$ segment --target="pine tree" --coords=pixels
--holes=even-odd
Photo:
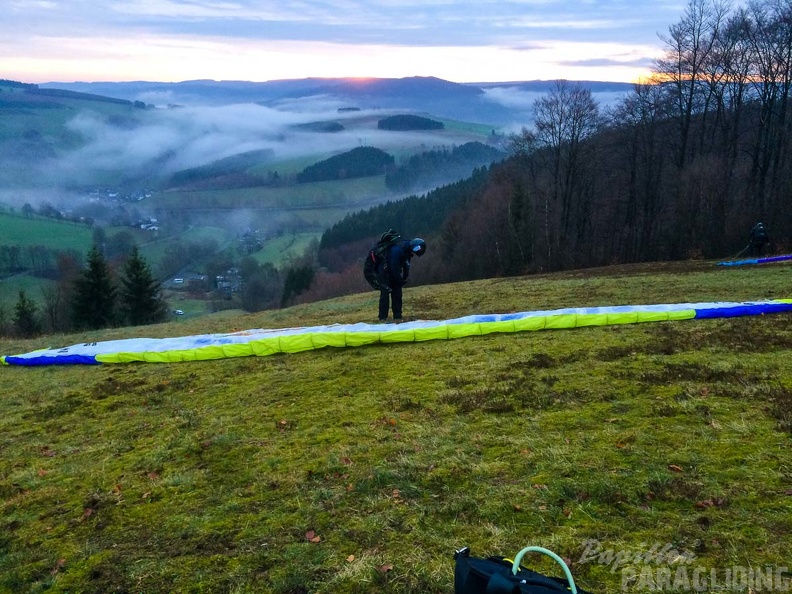
[[[134,246],[131,253],[124,266],[120,293],[122,314],[126,323],[133,325],[139,325],[162,322],[167,318],[167,303],[163,297],[160,285],[154,278],[150,268],[140,254],[137,246]]]
[[[37,335],[40,331],[40,326],[36,317],[36,307],[34,302],[26,296],[24,290],[20,290],[14,313],[13,322],[16,332],[21,336],[27,338]]]
[[[88,255],[86,268],[81,271],[80,275],[76,277],[72,305],[72,316],[75,327],[79,329],[99,329],[108,327],[113,325],[115,321],[117,290],[114,285],[109,266],[96,245],[94,245]]]

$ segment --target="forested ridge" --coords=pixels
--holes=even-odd
[[[348,241],[375,239],[377,234],[392,226],[409,235],[425,234],[430,249],[412,274],[416,282],[441,282],[579,268],[621,263],[735,256],[746,245],[750,228],[761,219],[770,230],[773,252],[783,253],[791,249],[789,200],[792,193],[790,94],[792,79],[792,5],[786,1],[752,2],[734,10],[708,0],[691,0],[681,18],[663,37],[666,53],[657,61],[651,78],[638,85],[615,106],[604,111],[581,84],[558,80],[551,91],[534,103],[535,123],[510,137],[511,158],[490,168],[485,184],[471,185],[468,196],[454,198],[454,210],[430,231],[425,225],[437,219],[431,193],[410,203],[422,225],[412,226],[408,218],[383,219],[381,209],[358,213],[343,223],[344,228],[357,229],[358,236],[348,235]],[[336,243],[337,230],[329,229],[322,241],[323,254]],[[357,266],[349,249],[349,267]]]
[[[370,176],[382,174],[394,164],[395,160],[393,156],[375,147],[362,146],[318,162],[305,168],[302,172],[298,173],[296,177],[298,183],[303,183]]]
[[[412,114],[400,114],[381,119],[378,123],[378,129],[385,130],[405,131],[414,130],[436,130],[445,128],[443,123],[432,119]]]
[[[441,186],[451,180],[456,180],[469,176],[475,168],[489,165],[506,157],[504,153],[493,147],[479,142],[470,142],[454,147],[450,150],[446,148],[428,151],[411,156],[406,163],[387,173],[385,177],[386,186],[396,192],[405,192]]]

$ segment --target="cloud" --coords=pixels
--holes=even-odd
[[[649,0],[597,0],[570,2],[559,0],[341,0],[262,2],[258,0],[131,0],[109,3],[98,0],[67,2],[8,0],[0,28],[0,59],[5,77],[31,82],[87,80],[147,80],[174,81],[201,78],[249,80],[271,80],[282,78],[368,76],[386,77],[435,76],[459,82],[527,80],[546,77],[546,72],[566,68],[565,79],[634,80],[645,73],[622,62],[616,65],[588,66],[581,60],[610,58],[612,52],[636,51],[646,58],[656,55],[660,42],[656,34],[678,18],[680,5]],[[575,46],[575,56],[556,55],[551,50],[563,43]],[[524,57],[513,56],[516,50],[526,53]]]
[[[474,46],[510,43],[536,36],[565,38],[607,32],[621,39],[626,35],[640,34],[645,41],[667,27],[679,14],[680,7],[646,0],[622,1],[566,2],[562,1],[456,0],[387,1],[373,0],[307,2],[299,0],[283,0],[277,3],[246,0],[222,1],[129,0],[113,3],[96,0],[58,3],[11,0],[4,33],[28,39],[32,36],[62,36],[66,30],[94,35],[91,31],[125,37],[130,33],[141,35],[182,35],[234,39],[324,41],[338,43],[372,43],[427,46],[446,45]]]
[[[97,113],[81,112],[67,123],[68,131],[83,142],[81,147],[60,157],[47,160],[32,160],[25,165],[39,184],[65,188],[87,187],[104,183],[99,180],[150,179],[152,170],[156,170],[158,176],[165,177],[178,171],[204,165],[238,154],[253,151],[269,151],[274,163],[309,156],[319,159],[363,145],[373,146],[386,150],[401,149],[406,145],[433,147],[438,143],[437,135],[421,133],[396,133],[377,130],[377,120],[394,112],[388,110],[360,111],[340,115],[337,108],[347,105],[328,96],[313,96],[290,102],[283,102],[276,108],[252,104],[240,104],[217,107],[188,107],[150,110],[122,119],[107,120]],[[347,128],[339,132],[323,133],[301,128],[300,124],[327,120],[336,121]],[[454,137],[449,134],[447,142],[454,145]]]
[[[84,140],[85,145],[62,161],[59,168],[66,177],[70,171],[81,171],[79,164],[87,164],[90,169],[112,171],[137,171],[156,161],[165,167],[165,173],[201,165],[245,151],[275,148],[283,144],[285,130],[305,117],[251,104],[245,104],[212,108],[195,107],[146,112],[146,117],[129,125],[120,126],[109,123],[92,114],[81,113],[66,125]]]
[[[652,67],[654,63],[652,59],[644,57],[645,58],[631,59],[603,58],[576,60],[563,60],[558,63],[566,66],[587,67],[625,66],[625,65],[648,69]]]
[[[543,93],[524,91],[524,90],[511,87],[494,87],[485,89],[485,98],[488,100],[511,109],[526,111],[532,110],[533,103],[544,94]]]

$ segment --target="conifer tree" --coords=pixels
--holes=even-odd
[[[113,325],[115,321],[117,290],[114,284],[109,267],[98,246],[94,245],[88,254],[86,267],[75,280],[75,284],[72,305],[72,315],[74,326],[79,329],[99,329],[108,327]]]
[[[16,332],[21,336],[26,338],[37,335],[40,331],[40,326],[36,317],[36,306],[34,302],[27,297],[24,290],[20,290],[14,313],[13,322]]]
[[[125,322],[131,325],[139,325],[162,322],[167,318],[167,303],[163,297],[160,284],[155,279],[150,268],[139,252],[138,247],[134,246],[131,253],[124,266],[123,273],[121,280],[120,303]]]

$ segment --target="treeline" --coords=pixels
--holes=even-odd
[[[444,123],[424,117],[410,114],[403,114],[386,117],[379,120],[377,127],[382,130],[400,131],[423,130],[437,130],[444,129]]]
[[[388,201],[369,210],[348,215],[324,232],[319,243],[318,263],[330,272],[341,272],[351,265],[357,263],[368,250],[369,244],[376,240],[382,232],[390,228],[417,236],[433,234],[452,213],[464,207],[466,203],[485,188],[489,177],[488,169],[484,167],[474,170],[470,178],[438,188],[422,196],[414,195],[398,201]],[[350,244],[356,244],[351,250]]]
[[[133,101],[62,89],[48,88],[41,88],[36,84],[26,83],[5,79],[0,79],[0,87],[16,88],[24,90],[26,94],[45,97],[69,99],[81,100],[125,105],[140,109],[149,109],[155,107],[152,105],[148,105],[140,101]]]
[[[469,142],[457,147],[428,151],[410,157],[405,164],[386,174],[385,183],[390,190],[397,192],[406,192],[439,186],[451,180],[456,180],[469,176],[473,169],[484,166],[488,166],[494,162],[504,159],[507,155],[493,147],[477,142]]]
[[[265,185],[273,179],[271,175],[269,180],[261,176],[248,174],[247,170],[253,167],[272,160],[274,153],[273,149],[263,149],[259,150],[248,151],[215,161],[206,165],[177,171],[173,174],[165,185],[170,188],[204,183],[220,178],[227,181],[228,177],[234,176],[245,180],[246,185],[233,187],[248,187]]]
[[[775,0],[750,2],[734,9],[713,0],[690,0],[681,18],[664,37],[665,50],[650,79],[638,85],[611,109],[602,110],[588,89],[577,83],[557,81],[551,91],[534,103],[534,124],[509,138],[511,158],[492,167],[485,187],[471,193],[428,237],[429,251],[414,272],[415,282],[439,282],[632,262],[697,258],[729,258],[745,247],[751,227],[760,220],[767,225],[777,253],[792,249],[790,198],[792,194],[792,127],[790,90],[792,86],[792,4]],[[412,235],[413,229],[370,212],[357,214],[358,237],[370,239],[391,226]]]
[[[140,101],[133,101],[93,94],[54,88],[39,88],[36,84],[31,88],[27,88],[26,93],[49,97],[80,100],[125,105],[141,109],[153,108],[153,105],[148,105]]]
[[[346,128],[343,125],[335,121],[317,121],[313,122],[309,122],[302,124],[298,124],[293,126],[294,129],[321,133],[334,133],[342,131]]]
[[[316,182],[352,178],[365,177],[383,174],[395,163],[394,157],[379,149],[372,147],[357,147],[342,154],[334,156],[316,163],[305,168],[302,172],[298,173],[296,178],[298,183]]]
[[[38,85],[30,83],[24,83],[17,81],[6,79],[0,79],[0,87],[18,88],[25,89],[34,89],[38,88]]]
[[[84,266],[70,254],[62,254],[58,263],[59,272],[57,284],[42,290],[42,301],[34,301],[24,290],[20,290],[12,312],[8,312],[0,305],[0,328],[4,333],[24,337],[31,337],[42,333],[93,330],[117,326],[140,325],[162,322],[169,317],[168,307],[162,293],[160,284],[154,277],[148,265],[135,247],[117,271],[110,264],[95,244],[89,252]]]
[[[0,275],[5,275],[26,272],[38,277],[51,279],[57,277],[57,262],[63,251],[40,245],[29,245],[25,246],[15,245],[0,245]]]

